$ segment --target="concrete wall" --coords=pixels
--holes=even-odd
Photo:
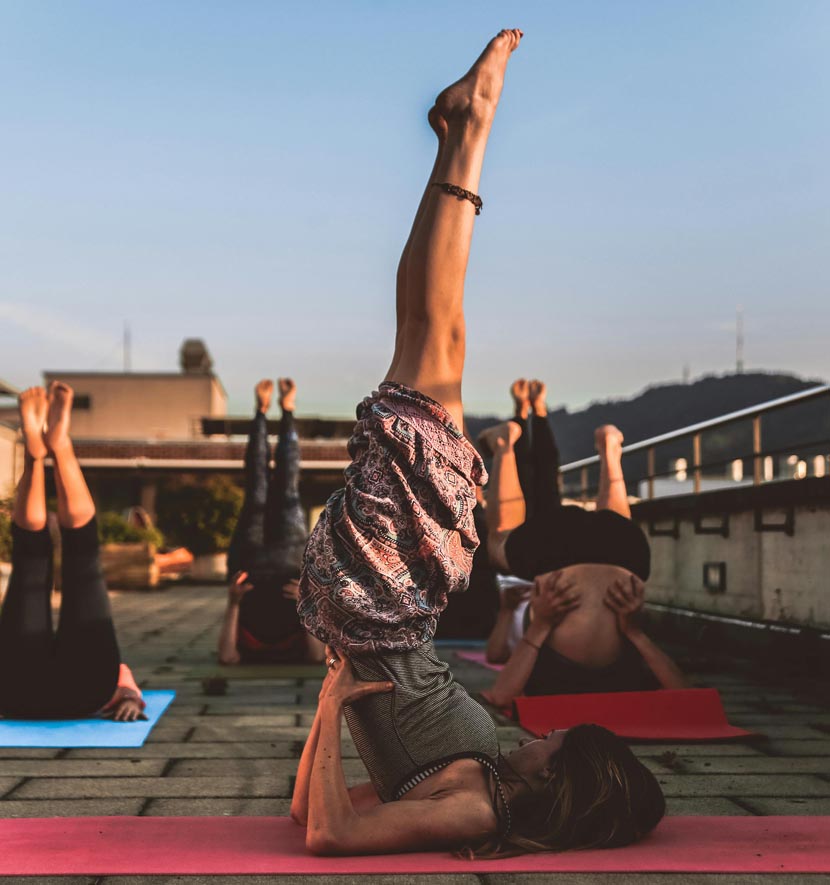
[[[793,532],[791,536],[782,531],[755,531],[755,507],[719,514],[714,513],[700,520],[704,527],[718,526],[725,516],[729,521],[729,536],[695,533],[695,516],[679,506],[673,517],[664,514],[651,520],[658,531],[674,528],[676,519],[678,537],[651,535],[652,575],[648,583],[648,597],[652,601],[710,613],[784,622],[823,628],[830,627],[830,501],[792,504]],[[705,562],[726,562],[726,590],[722,593],[712,593],[704,587],[703,568]],[[765,524],[784,524],[791,507],[766,506],[759,509]],[[648,521],[640,521],[645,531],[649,532]]]
[[[191,439],[201,437],[200,417],[220,417],[226,415],[226,395],[217,377],[208,374],[78,373],[44,373],[46,384],[57,376],[73,386],[77,397],[89,397],[91,407],[73,409],[72,434],[75,439]]]

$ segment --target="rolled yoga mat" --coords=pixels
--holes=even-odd
[[[830,872],[830,817],[668,817],[644,841],[626,848],[535,854],[496,860],[467,860],[446,852],[348,857],[316,857],[305,852],[304,830],[288,818],[243,817],[103,817],[0,820],[0,875],[105,875],[381,874],[413,875],[434,873],[569,872],[823,873]]]
[[[584,723],[592,723],[603,726],[624,738],[646,740],[722,740],[753,737],[753,733],[729,724],[717,689],[705,688],[593,694],[580,694],[521,697],[514,699],[519,722],[528,732],[540,737],[553,730],[567,728]]]
[[[171,690],[148,691],[142,693],[147,706],[144,712],[148,719],[134,722],[119,722],[103,718],[91,718],[75,720],[26,720],[0,719],[0,747],[9,748],[126,748],[141,747],[155,725],[175,697],[176,692]]]

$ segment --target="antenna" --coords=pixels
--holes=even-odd
[[[737,308],[736,319],[736,374],[742,374],[744,370],[744,337],[743,314],[743,308],[740,304]]]
[[[123,337],[123,370],[126,373],[131,371],[131,334],[129,325],[127,321],[124,322]]]

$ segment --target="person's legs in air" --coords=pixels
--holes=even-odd
[[[74,451],[69,433],[73,394],[69,385],[54,381],[49,387],[49,410],[44,438],[53,460],[57,499],[58,519],[61,531],[61,588],[62,598],[59,624],[55,642],[55,683],[59,690],[56,700],[59,712],[67,716],[84,716],[95,712],[106,704],[112,696],[118,680],[120,656],[113,623],[111,609],[100,561],[95,506]]]
[[[600,480],[596,506],[598,510],[610,510],[626,518],[631,519],[631,512],[621,463],[623,435],[614,425],[603,425],[595,431],[595,445],[600,457]]]
[[[548,515],[561,506],[561,496],[559,486],[560,455],[548,417],[546,401],[546,386],[542,381],[534,380],[530,383],[531,423],[531,441],[530,445],[534,479],[532,501],[529,505],[529,512]]]
[[[53,551],[47,523],[44,463],[47,451],[43,436],[48,406],[46,391],[40,386],[25,391],[20,395],[19,404],[25,451],[23,472],[15,494],[12,517],[12,572],[0,615],[0,714],[19,717],[37,716],[43,700],[42,693],[50,672],[53,647],[53,636],[50,599],[53,585]]]
[[[269,475],[268,465],[269,459],[267,424],[266,416],[270,405],[273,389],[273,382],[264,378],[255,387],[256,413],[250,427],[245,457],[245,495],[243,505],[230,542],[227,561],[228,575],[232,576],[241,571],[255,571],[260,565],[259,561],[265,546],[265,530]]]
[[[279,378],[278,383],[280,408],[282,413],[277,446],[275,452],[275,469],[268,491],[266,530],[266,544],[272,564],[278,572],[285,574],[295,572],[298,576],[301,565],[303,552],[308,536],[307,522],[300,498],[299,488],[300,474],[300,449],[299,440],[294,424],[294,412],[296,400],[296,384],[291,378]]]

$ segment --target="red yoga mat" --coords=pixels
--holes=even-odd
[[[313,857],[304,850],[304,830],[287,818],[239,817],[93,817],[87,818],[13,819],[0,821],[0,875],[109,875],[394,874],[532,872],[700,872],[813,873],[830,872],[830,817],[675,817],[665,819],[653,834],[637,845],[616,849],[528,855],[506,859],[468,861],[446,852],[354,857]]]
[[[720,740],[750,737],[753,733],[729,724],[718,693],[716,689],[679,689],[650,691],[520,697],[515,700],[520,724],[534,735],[541,736],[555,729],[568,728],[585,722],[603,726],[624,738],[647,740]]]

